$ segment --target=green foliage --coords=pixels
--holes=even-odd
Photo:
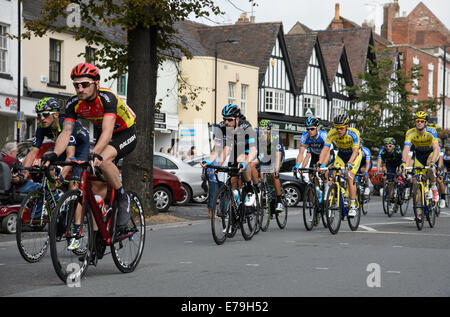
[[[360,131],[366,145],[371,148],[380,147],[385,137],[394,137],[398,144],[402,144],[407,130],[413,126],[413,114],[420,110],[424,110],[431,114],[437,110],[438,99],[417,100],[417,93],[421,88],[417,84],[422,76],[420,65],[415,65],[406,72],[397,66],[395,56],[391,49],[375,52],[372,47],[376,57],[375,62],[367,59],[367,72],[358,74],[358,78],[362,80],[362,84],[349,87],[345,89],[354,99],[356,106],[348,112],[352,120]]]
[[[109,68],[112,77],[116,78],[127,72],[127,66],[134,57],[128,55],[128,48],[130,39],[127,38],[127,33],[139,27],[157,28],[157,46],[158,52],[170,51],[178,48],[184,54],[189,57],[189,53],[185,48],[175,41],[173,35],[177,33],[174,27],[174,22],[184,20],[192,14],[196,17],[208,16],[212,14],[221,14],[220,9],[215,5],[213,0],[107,0],[100,1],[95,0],[47,0],[43,2],[42,18],[26,22],[23,38],[29,38],[33,35],[41,37],[49,31],[64,32],[72,32],[76,39],[85,39],[88,45],[101,47],[95,53],[95,58],[100,68]],[[64,22],[70,13],[67,9],[70,3],[79,4],[81,19],[81,27],[70,27]],[[102,31],[106,27],[110,28],[117,40],[111,42]],[[164,58],[159,54],[160,59]]]

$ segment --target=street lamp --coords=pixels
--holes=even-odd
[[[216,126],[217,122],[217,65],[218,49],[217,49],[219,44],[227,43],[236,44],[234,43],[238,43],[241,41],[238,39],[228,39],[230,40],[219,41],[215,42],[215,53],[214,51],[215,57],[215,75],[214,94],[214,123]]]
[[[450,47],[450,45],[444,45],[443,67],[443,99],[442,103],[443,103],[442,109],[443,113],[442,118],[442,128],[445,129],[445,104],[446,88],[445,86],[446,82],[446,51],[447,47]]]

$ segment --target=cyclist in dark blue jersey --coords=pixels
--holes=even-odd
[[[369,182],[369,178],[368,173],[370,170],[372,166],[371,157],[371,153],[370,149],[364,146],[363,145],[363,140],[361,137],[360,142],[361,152],[362,156],[361,163],[358,172],[363,174],[364,176],[365,182],[365,186],[364,195],[367,196],[370,194]]]

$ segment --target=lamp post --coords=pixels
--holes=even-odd
[[[215,59],[215,74],[214,93],[214,123],[216,126],[217,122],[217,65],[218,53],[218,49],[217,49],[219,44],[228,43],[229,43],[233,44],[241,42],[237,39],[228,39],[230,40],[219,41],[215,42],[215,49],[214,53]]]
[[[442,118],[442,129],[445,129],[445,105],[446,87],[445,88],[446,80],[446,50],[450,45],[444,45],[443,65],[443,94],[442,109],[443,113]]]

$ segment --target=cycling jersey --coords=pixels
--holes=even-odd
[[[415,151],[422,152],[427,152],[433,150],[433,144],[439,142],[438,139],[437,134],[435,129],[430,127],[425,127],[425,132],[421,136],[415,127],[407,131],[406,133],[404,145],[412,146],[413,144],[415,147]]]
[[[343,137],[339,137],[336,128],[333,128],[328,134],[324,145],[330,148],[333,143],[339,152],[347,152],[351,153],[353,150],[353,148],[359,148],[360,144],[360,134],[358,130],[354,128],[348,127],[346,133]]]
[[[70,97],[66,107],[66,120],[73,121],[77,119],[78,115],[93,122],[95,128],[100,132],[104,116],[114,116],[116,119],[113,134],[129,128],[135,124],[135,113],[122,101],[120,97],[110,90],[105,88],[99,88],[97,96],[93,101],[85,101],[79,100],[77,96]]]
[[[447,155],[444,151],[443,159],[443,163],[446,169],[450,171],[450,155]]]
[[[401,150],[398,146],[393,149],[393,151],[389,153],[384,147],[381,148],[378,155],[378,159],[380,160],[388,166],[393,166],[396,168],[402,164],[402,152]]]
[[[306,147],[307,149],[307,153],[315,154],[316,155],[320,155],[321,151],[322,150],[324,145],[327,138],[327,132],[323,131],[324,130],[319,130],[317,136],[315,140],[311,137],[310,136],[306,130],[302,135],[300,139],[300,147]]]
[[[361,150],[362,157],[362,161],[365,161],[367,164],[367,161],[371,161],[371,153],[370,149],[369,149],[366,147],[362,147]]]
[[[249,154],[251,147],[257,147],[257,136],[255,131],[249,122],[243,119],[244,120],[240,120],[237,129],[233,128],[227,128],[224,122],[221,122],[218,127],[222,133],[221,140],[223,140],[218,142],[222,146],[231,147],[232,150],[230,158],[230,163],[237,163],[237,157],[242,154]]]
[[[281,153],[281,157],[280,166],[281,166],[284,160],[285,156],[285,151],[282,143],[278,135],[273,136],[273,131],[270,140],[271,141],[267,144],[267,148],[265,153],[259,151],[259,146],[258,149],[258,159],[261,165],[271,165],[272,163],[271,158],[267,159],[266,157],[265,159],[265,154],[270,157],[273,153]]]
[[[61,132],[64,119],[61,115],[58,120],[55,120],[55,124],[57,124],[57,130],[56,135],[53,131],[52,127],[44,128],[41,123],[36,130],[35,136],[33,140],[32,147],[39,149],[43,142],[45,137],[55,141]],[[76,146],[76,140],[77,136],[80,136],[80,133],[89,133],[79,122],[75,122],[75,125],[69,141],[69,146]]]

